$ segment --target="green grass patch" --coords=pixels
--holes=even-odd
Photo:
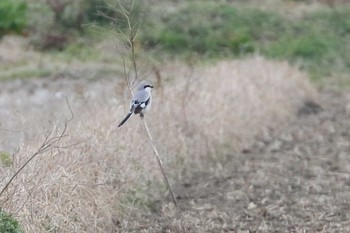
[[[7,72],[3,72],[0,76],[0,81],[6,81],[18,79],[41,78],[46,77],[51,75],[53,73],[47,69],[43,68],[43,69],[31,67],[29,68],[24,67],[26,68],[16,69],[14,69],[10,71]]]
[[[2,210],[0,208],[0,232],[3,233],[21,233],[23,232],[20,227],[17,221],[10,215],[6,213]]]
[[[6,152],[0,152],[0,160],[1,164],[7,167],[11,166],[12,164],[12,159],[10,154]]]
[[[97,61],[101,59],[101,55],[99,51],[98,50],[94,48],[92,43],[86,40],[82,39],[81,41],[78,41],[74,43],[69,44],[63,51],[51,51],[51,55],[58,60],[61,61],[69,62],[73,60],[86,61]]]
[[[0,3],[0,37],[7,33],[19,33],[25,28],[26,24],[27,16],[26,18],[27,5],[26,3],[21,1],[15,0],[1,0]]]
[[[268,13],[254,9],[245,9],[241,10],[226,4],[206,3],[198,4],[188,4],[188,5],[171,14],[166,14],[152,22],[151,20],[146,23],[144,32],[142,35],[142,40],[146,48],[151,48],[158,47],[165,51],[173,53],[196,53],[210,57],[215,56],[228,56],[243,55],[255,51],[258,47],[257,42],[261,39],[269,39],[271,37],[275,37],[274,33],[278,28],[282,27],[281,22],[276,14]]]
[[[273,11],[236,7],[226,3],[219,3],[205,2],[201,3],[190,3],[168,14],[148,17],[145,23],[140,39],[145,47],[154,50],[175,56],[186,56],[196,54],[202,59],[215,58],[234,58],[257,52],[273,59],[285,59],[298,64],[305,70],[309,72],[312,78],[317,79],[323,77],[339,74],[350,73],[350,7],[325,9],[310,13],[299,19],[291,20]]]
[[[342,9],[330,9],[316,12],[301,19],[290,23],[291,30],[288,33],[281,36],[276,40],[269,43],[263,50],[263,54],[269,57],[287,59],[291,61],[298,61],[302,68],[310,72],[311,77],[316,79],[321,77],[350,72],[350,26],[350,8]]]

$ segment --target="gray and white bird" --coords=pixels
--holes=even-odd
[[[149,111],[150,107],[151,107],[152,99],[151,90],[153,87],[150,82],[149,82],[145,80],[143,82],[142,80],[138,86],[136,93],[133,95],[132,100],[130,106],[130,111],[126,116],[120,123],[118,127],[122,126],[133,114],[140,114],[141,117],[144,117],[144,113],[148,111]]]

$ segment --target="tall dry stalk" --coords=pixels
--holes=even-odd
[[[123,60],[124,74],[125,80],[130,91],[132,94],[132,88],[139,77],[138,56],[135,45],[135,41],[138,35],[142,22],[143,18],[139,18],[137,22],[134,22],[134,20],[130,20],[131,15],[134,5],[134,1],[131,1],[129,9],[126,9],[124,5],[118,0],[118,5],[120,9],[118,10],[127,22],[127,30],[126,32],[117,27],[117,29],[120,34],[124,40],[124,44],[129,54],[129,59],[132,65],[132,67],[134,74],[132,79],[130,76],[130,72],[127,72],[125,58],[123,55]],[[157,161],[162,174],[166,185],[168,189],[174,204],[179,209],[175,195],[167,177],[165,167],[164,169],[163,163],[159,155],[157,148],[154,143],[153,139],[146,121],[143,116],[141,118],[142,122],[146,132],[149,138],[153,151],[155,157]]]
[[[154,154],[157,160],[165,182],[170,193],[172,199],[175,206],[179,208],[177,202],[175,195],[168,180],[162,161],[160,157],[157,149],[153,141],[153,138],[150,132],[147,124],[144,118],[145,117],[141,117],[143,124],[151,143]]]

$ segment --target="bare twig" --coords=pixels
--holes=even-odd
[[[171,196],[175,206],[178,207],[177,201],[173,191],[169,182],[163,166],[163,164],[158,152],[158,151],[153,141],[153,139],[148,127],[148,126],[144,118],[145,117],[141,117],[142,122],[150,140],[154,154],[157,160],[161,171],[166,184]]]
[[[132,91],[132,87],[130,85],[129,76],[126,70],[126,65],[124,56],[122,56],[123,63],[123,67],[125,80],[126,82],[131,95],[133,94]]]
[[[68,127],[69,122],[73,120],[74,118],[74,114],[71,108],[68,100],[66,96],[66,103],[68,107],[71,114],[71,118],[66,121],[64,127],[62,131],[58,136],[52,137],[50,138],[51,133],[46,136],[44,141],[37,151],[31,155],[27,161],[15,172],[6,184],[2,189],[0,193],[0,198],[5,191],[6,191],[9,186],[22,170],[36,157],[40,154],[44,153],[46,151],[51,148],[54,148],[59,141],[64,137],[68,135],[65,134]]]

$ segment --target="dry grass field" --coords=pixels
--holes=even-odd
[[[159,67],[160,80],[152,72],[146,77],[155,84],[153,106],[146,118],[174,189],[182,211],[176,211],[167,192],[140,119],[133,117],[121,128],[115,127],[128,111],[129,94],[123,78],[118,71],[115,78],[98,78],[86,79],[83,70],[89,70],[90,64],[79,63],[76,70],[73,65],[59,66],[60,75],[42,79],[33,79],[2,82],[0,88],[0,150],[9,154],[12,162],[0,165],[1,189],[11,176],[41,145],[47,135],[51,138],[59,135],[70,115],[64,96],[68,98],[74,117],[69,124],[64,137],[56,144],[30,162],[0,198],[3,209],[18,219],[25,232],[318,232],[346,232],[350,230],[349,213],[349,132],[349,95],[324,91],[318,93],[308,80],[307,76],[285,62],[268,61],[256,55],[242,60],[223,61],[210,65],[189,67],[179,61]],[[19,56],[25,56],[34,52],[24,50]],[[69,76],[75,70],[76,78]],[[314,102],[320,104],[323,110],[316,106]],[[42,67],[48,65],[43,60]]]

